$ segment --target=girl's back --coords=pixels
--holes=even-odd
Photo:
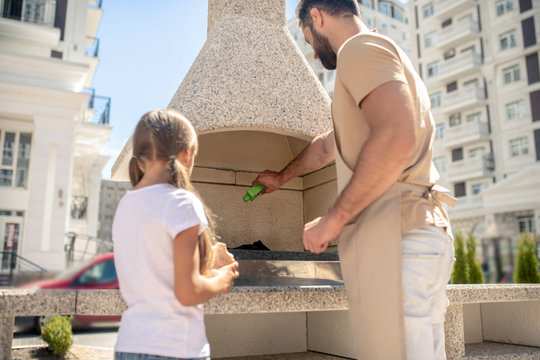
[[[134,352],[164,356],[201,357],[209,356],[209,346],[205,334],[203,305],[184,306],[175,298],[174,285],[173,243],[176,235],[186,229],[199,224],[201,232],[207,224],[202,203],[194,194],[169,184],[156,184],[127,192],[120,202],[113,222],[113,236],[116,266],[122,295],[129,306],[124,313],[118,336],[116,351]]]

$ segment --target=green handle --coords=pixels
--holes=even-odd
[[[260,184],[256,185],[247,190],[246,194],[243,198],[243,199],[245,202],[252,201],[255,199],[264,188],[264,186]]]

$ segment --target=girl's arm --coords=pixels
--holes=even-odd
[[[174,266],[174,290],[176,297],[183,306],[192,306],[203,303],[218,294],[227,293],[233,284],[233,280],[239,276],[237,271],[238,263],[236,262],[214,271],[212,277],[206,277],[200,274],[199,265],[199,251],[198,247],[199,225],[187,229],[179,233],[174,240],[173,256]]]

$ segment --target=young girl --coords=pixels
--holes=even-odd
[[[218,269],[210,269],[210,248],[215,241],[212,227],[204,205],[194,191],[189,179],[193,166],[198,144],[195,130],[189,121],[181,114],[170,110],[155,110],[147,113],[140,119],[133,136],[133,155],[129,165],[130,178],[133,188],[121,200],[115,215],[112,235],[114,244],[115,262],[121,293],[128,307],[123,314],[115,348],[115,359],[209,359],[210,351],[205,332],[203,303],[218,294],[228,292],[238,274],[236,262]]]

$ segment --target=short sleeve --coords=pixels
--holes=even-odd
[[[389,42],[375,37],[365,36],[361,36],[350,40],[340,49],[338,56],[338,78],[354,99],[359,106],[361,101],[369,94],[378,87],[385,83],[392,81],[399,81],[407,83],[404,71],[404,67],[395,49]]]
[[[167,232],[171,235],[173,239],[181,232],[194,226],[199,225],[199,234],[205,229],[208,223],[201,200],[194,194],[184,190],[175,191],[173,198],[169,202],[166,207],[163,218],[163,222],[166,228]]]

